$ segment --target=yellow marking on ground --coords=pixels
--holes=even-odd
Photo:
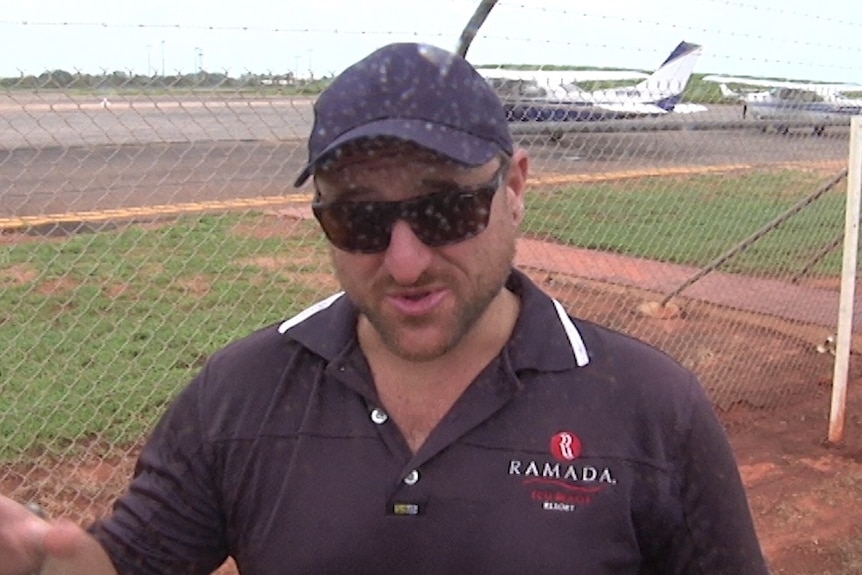
[[[668,168],[656,168],[594,173],[579,173],[539,175],[532,180],[536,185],[549,185],[575,183],[586,183],[649,177],[666,177],[715,173],[720,173],[756,169],[785,168],[830,169],[838,170],[846,166],[846,162],[838,161],[813,161],[811,162],[793,162],[770,164],[732,164],[708,166],[684,166]]]
[[[143,217],[152,217],[231,209],[269,206],[290,203],[302,203],[311,201],[311,194],[298,194],[287,196],[270,196],[255,198],[158,205],[65,213],[5,218],[0,218],[0,230],[11,230],[40,225],[74,222],[92,222]],[[671,168],[642,169],[596,173],[554,174],[539,174],[530,182],[535,185],[556,185],[563,184],[597,182],[646,177],[664,177],[774,168],[797,168],[839,170],[846,166],[846,162],[832,160],[830,161],[794,162],[770,164],[731,164],[712,166],[683,166]]]
[[[62,223],[94,222],[118,219],[131,219],[143,217],[154,217],[243,208],[264,207],[289,203],[310,202],[311,194],[296,194],[288,196],[268,196],[245,199],[235,199],[220,201],[209,201],[188,203],[168,204],[100,210],[96,211],[83,211],[20,217],[0,218],[0,229],[17,229],[35,226]]]

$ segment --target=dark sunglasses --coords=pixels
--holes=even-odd
[[[497,190],[501,188],[508,170],[509,161],[501,161],[500,166],[488,182],[470,187],[463,187],[453,183],[434,184],[445,189],[402,201],[339,201],[323,203],[316,199],[312,206],[313,212],[330,242],[342,251],[365,253],[376,253],[386,250],[390,242],[391,230],[397,220],[403,220],[409,224],[414,234],[427,246],[439,247],[464,241],[481,233],[488,225],[492,201]]]

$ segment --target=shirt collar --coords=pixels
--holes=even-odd
[[[590,360],[588,350],[580,330],[561,304],[542,290],[523,273],[514,269],[507,282],[507,287],[521,298],[521,312],[507,347],[515,371],[530,369],[541,371],[557,371],[586,366]]]

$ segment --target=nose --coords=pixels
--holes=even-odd
[[[426,245],[417,237],[408,223],[402,220],[398,220],[393,224],[389,245],[386,250],[383,264],[390,275],[399,285],[411,285],[417,282],[422,274],[428,269],[433,258],[433,249]]]

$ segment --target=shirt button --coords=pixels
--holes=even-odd
[[[403,481],[407,485],[412,485],[416,484],[419,480],[419,472],[415,469],[411,471],[407,474]]]
[[[388,419],[388,415],[382,410],[378,408],[375,408],[371,411],[370,416],[371,420],[376,424],[381,424],[385,423]]]

